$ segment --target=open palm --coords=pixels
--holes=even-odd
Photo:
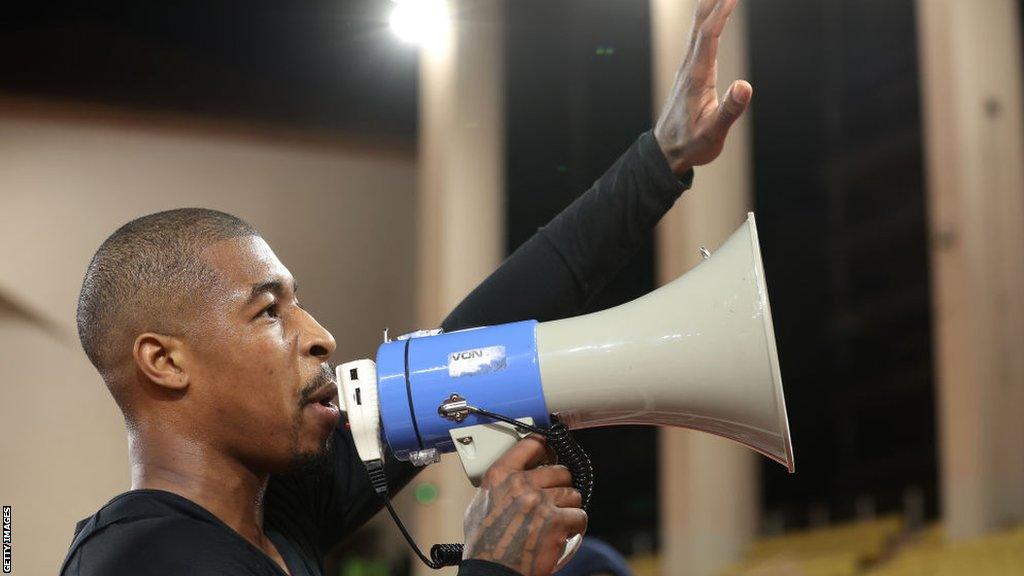
[[[710,163],[721,153],[729,128],[745,111],[752,96],[752,86],[740,79],[731,84],[720,102],[717,93],[717,56],[720,37],[738,0],[700,0],[694,19],[688,52],[677,73],[672,88],[654,129],[654,136],[675,174],[681,175],[693,167]]]

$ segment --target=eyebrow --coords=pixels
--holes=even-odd
[[[269,292],[280,298],[285,289],[285,283],[278,279],[273,279],[257,283],[252,285],[251,292],[245,304],[246,308],[261,295],[264,293]],[[292,290],[293,294],[298,292],[298,282],[292,279]]]

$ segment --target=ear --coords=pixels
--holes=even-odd
[[[134,360],[139,369],[156,385],[175,390],[184,390],[189,384],[189,377],[184,364],[184,347],[182,341],[176,337],[148,332],[139,335],[134,342],[133,353]]]

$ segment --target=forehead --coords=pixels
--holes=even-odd
[[[279,280],[290,286],[293,279],[289,270],[284,266],[264,239],[258,236],[245,236],[218,241],[203,250],[203,260],[218,272],[222,280],[232,293],[238,292],[247,298],[252,285],[270,280]]]

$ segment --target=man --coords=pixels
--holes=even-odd
[[[132,486],[79,525],[61,573],[67,575],[132,574],[321,575],[321,558],[344,536],[368,520],[380,507],[334,401],[330,361],[336,342],[298,303],[294,278],[255,229],[236,217],[207,209],[179,209],[141,217],[116,230],[98,249],[87,270],[80,296],[78,322],[82,344],[124,415],[129,438]],[[747,82],[734,82],[720,103],[715,90],[717,41],[737,0],[703,0],[697,9],[691,45],[654,131],[646,133],[587,192],[526,243],[443,321],[446,330],[532,318],[542,321],[574,314],[618,271],[693,178],[692,167],[708,163],[720,153],[729,127],[745,110],[753,91]],[[542,438],[528,437],[492,466],[465,517],[466,545],[460,575],[550,575],[568,536],[585,531],[587,519],[565,467],[543,465],[546,452]],[[416,473],[410,465],[390,459],[387,473],[395,491]]]

